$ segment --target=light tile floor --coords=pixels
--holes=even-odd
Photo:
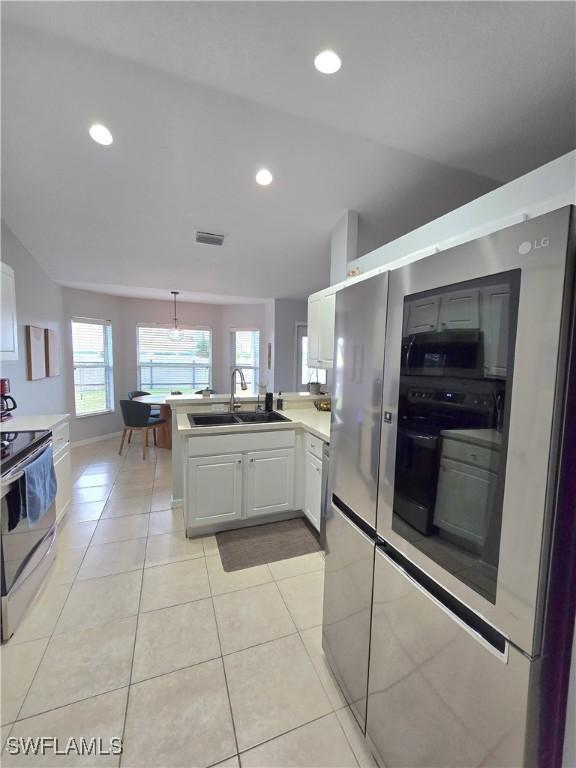
[[[65,767],[78,765],[184,767],[233,766],[251,768],[371,766],[375,764],[324,658],[321,646],[323,554],[314,554],[231,573],[224,572],[214,537],[186,540],[181,510],[170,510],[170,452],[151,448],[145,462],[137,444],[119,458],[117,441],[103,441],[73,450],[73,502],[59,531],[59,553],[45,586],[13,638],[2,649],[1,738],[58,737],[60,747],[71,738],[123,738],[123,754],[81,758],[76,755],[14,756],[5,747],[0,760],[5,766],[51,765]]]

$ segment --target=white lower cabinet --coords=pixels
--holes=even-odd
[[[54,468],[57,484],[57,491],[55,501],[56,522],[60,520],[66,511],[71,500],[71,468],[70,451],[67,447],[54,457]]]
[[[322,485],[322,461],[307,450],[305,457],[305,461],[304,480],[305,484],[304,501],[304,511],[307,517],[317,530],[320,530],[321,505]]]
[[[247,518],[259,515],[293,510],[294,506],[294,476],[295,462],[294,449],[261,451],[245,454],[245,512]]]
[[[188,469],[188,515],[190,519],[198,523],[205,522],[221,522],[242,518],[243,455],[239,453],[227,455],[193,458],[189,458]]]
[[[189,440],[186,479],[186,508],[187,528],[194,528],[295,510],[295,436],[292,432],[242,433],[229,435],[200,437]],[[213,451],[215,455],[201,455]]]

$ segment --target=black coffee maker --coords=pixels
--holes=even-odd
[[[6,421],[12,417],[12,412],[16,409],[17,405],[13,397],[9,394],[10,390],[10,380],[6,378],[0,378],[0,421]]]

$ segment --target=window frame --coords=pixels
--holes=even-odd
[[[262,333],[260,327],[251,326],[249,327],[234,327],[230,328],[230,359],[231,363],[229,367],[229,375],[231,375],[233,368],[237,367],[241,368],[243,372],[246,370],[252,370],[255,372],[254,379],[254,392],[247,391],[247,396],[258,396],[259,392],[261,364],[260,356],[261,354],[261,348],[260,346]],[[258,363],[254,366],[241,365],[236,362],[236,338],[235,334],[239,332],[258,333]],[[234,394],[241,394],[242,390],[237,391],[241,385],[238,375],[235,381],[235,390]]]
[[[141,321],[136,324],[136,369],[137,389],[142,390],[143,388],[141,372],[142,365],[140,362],[140,336],[139,332],[140,328],[170,330],[174,327],[170,324]],[[212,326],[184,324],[179,323],[178,326],[181,331],[209,331],[209,365],[197,363],[197,365],[209,368],[209,380],[208,387],[212,389],[213,383],[213,368],[214,358],[213,354],[214,338],[214,331]],[[195,366],[195,362],[188,365]]]
[[[74,417],[79,419],[102,415],[115,413],[114,359],[113,326],[111,320],[73,316],[70,320],[70,326],[72,357],[74,404]],[[104,383],[107,407],[100,410],[84,413],[78,412],[78,408],[75,375],[76,368],[95,368],[104,370]],[[74,336],[74,323],[88,325],[94,325],[102,327],[104,332],[104,364],[77,363],[75,359]]]

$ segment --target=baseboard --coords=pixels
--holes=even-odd
[[[123,432],[119,431],[117,432],[111,433],[97,436],[78,441],[71,442],[71,448],[79,447],[85,445],[97,442],[114,438],[119,438]]]

